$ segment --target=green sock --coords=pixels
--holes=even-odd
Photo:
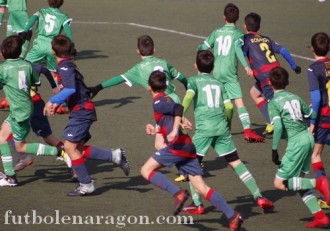
[[[239,108],[238,109],[238,114],[242,124],[243,128],[243,129],[247,129],[250,128],[250,123],[251,125],[249,114],[246,108],[247,107],[241,107]]]
[[[262,196],[254,178],[253,178],[252,174],[251,174],[243,163],[241,163],[235,168],[234,169],[235,173],[238,175],[241,180],[249,190],[252,194],[255,200],[256,199]]]
[[[1,159],[2,159],[3,166],[5,174],[8,176],[14,176],[15,174],[15,172],[13,166],[13,156],[12,158],[10,147],[8,143],[7,142],[5,143],[0,145],[0,152],[2,155]]]
[[[30,154],[41,155],[45,155],[56,156],[58,155],[58,151],[57,147],[52,146],[38,143],[27,143],[26,146],[26,153]]]
[[[231,129],[231,124],[233,116],[234,111],[234,107],[232,103],[229,101],[225,102],[224,104],[226,117],[227,119],[229,129]]]
[[[288,189],[292,191],[297,191],[311,189],[315,188],[316,183],[315,179],[311,179],[299,177],[294,177],[289,179],[288,180]]]
[[[314,214],[319,211],[321,210],[321,209],[317,201],[317,199],[314,195],[312,190],[300,190],[299,193],[303,201],[312,214]]]
[[[200,206],[202,203],[202,198],[195,190],[191,183],[192,182],[189,182],[190,190],[192,196],[192,200],[193,200],[195,206]]]

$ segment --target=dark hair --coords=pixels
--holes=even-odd
[[[312,48],[313,48],[316,55],[319,56],[326,56],[329,51],[330,47],[330,39],[328,35],[326,33],[322,32],[318,32],[312,36],[311,42]]]
[[[53,51],[54,51],[56,56],[62,58],[66,57],[70,57],[72,52],[72,49],[74,49],[74,45],[68,37],[64,35],[61,34],[54,37],[51,43]]]
[[[261,19],[260,15],[256,14],[258,13],[251,13],[247,14],[245,18],[245,22],[246,28],[248,31],[255,32],[259,31],[260,27]]]
[[[224,15],[226,19],[227,22],[231,23],[235,23],[239,18],[239,9],[236,5],[232,3],[228,3],[225,7],[224,10]]]
[[[154,51],[154,43],[152,38],[148,35],[143,35],[139,37],[138,36],[137,46],[139,51],[142,56],[148,56],[153,55]]]
[[[48,0],[48,2],[49,6],[55,8],[59,8],[63,5],[64,1],[65,0]]]
[[[22,49],[23,41],[21,37],[17,35],[13,35],[4,39],[1,45],[1,52],[4,59],[17,59],[21,55]]]
[[[207,50],[201,50],[197,52],[196,59],[196,64],[199,71],[199,72],[206,73],[211,73],[214,67],[214,56],[211,51]]]
[[[167,79],[165,73],[161,71],[157,70],[151,73],[148,80],[148,84],[154,92],[162,92],[166,90],[167,86],[166,81],[167,83]]]
[[[275,67],[270,71],[269,76],[271,84],[275,90],[279,90],[287,88],[286,87],[289,83],[289,73],[282,67]]]

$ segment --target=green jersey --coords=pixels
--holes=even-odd
[[[244,57],[242,49],[243,41],[243,33],[234,25],[229,24],[224,26],[213,31],[207,38],[204,42],[204,49],[214,48],[213,52],[215,57],[215,61],[213,73],[215,78],[219,80],[224,83],[230,82],[234,82],[238,81],[238,58],[244,67],[249,67]]]
[[[300,97],[285,90],[281,90],[275,92],[273,99],[269,102],[268,107],[269,115],[272,122],[274,123],[275,120],[281,120],[282,125],[285,129],[287,133],[288,139],[297,135],[301,134],[301,132],[307,130],[307,125],[303,118],[308,117],[312,114],[312,110],[310,108]]]
[[[37,35],[52,38],[61,33],[62,29],[65,24],[71,25],[70,24],[72,20],[67,14],[60,10],[61,9],[55,8],[50,7],[48,8],[39,9],[35,14],[38,18],[38,26],[36,32]]]
[[[139,85],[143,87],[148,91],[148,80],[150,75],[153,71],[158,70],[162,71],[166,74],[167,78],[167,86],[166,93],[167,95],[175,93],[176,88],[172,81],[173,79],[178,78],[180,74],[173,66],[162,59],[159,59],[153,56],[149,56],[143,58],[141,62],[133,66],[130,70],[120,76],[125,79],[127,85],[130,86],[135,85]]]
[[[27,5],[26,0],[7,0],[7,4],[9,13],[13,11],[27,11]]]
[[[218,136],[228,129],[227,121],[224,113],[224,109],[221,83],[217,80],[210,74],[205,73],[201,73],[188,79],[188,87],[187,91],[193,92],[194,96],[194,110],[195,122],[196,134],[207,137]]]
[[[30,91],[31,85],[35,85],[40,83],[38,74],[34,72],[31,64],[21,59],[8,59],[0,65],[0,81],[3,85],[5,95],[8,100],[10,107],[10,116],[17,122],[21,122],[26,120],[30,118],[32,114],[33,110],[33,106],[30,95]]]

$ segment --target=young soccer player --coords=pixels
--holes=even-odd
[[[263,142],[264,138],[252,131],[250,127],[251,124],[249,114],[244,104],[242,97],[242,92],[238,78],[238,59],[244,67],[248,76],[252,76],[253,75],[252,71],[244,57],[242,50],[243,40],[243,34],[235,25],[235,24],[239,17],[239,8],[231,2],[224,7],[224,14],[225,26],[215,29],[207,38],[204,43],[198,46],[198,50],[206,50],[214,47],[215,65],[213,73],[214,77],[222,83],[229,99],[229,100],[225,99],[225,106],[227,119],[230,127],[233,114],[233,107],[231,100],[234,100],[244,131],[244,139],[248,142]]]
[[[143,87],[147,90],[148,88],[148,78],[151,72],[155,70],[160,70],[167,74],[166,75],[168,82],[168,86],[166,90],[166,94],[172,98],[176,102],[180,102],[179,98],[175,92],[175,86],[172,79],[178,79],[186,88],[187,81],[185,76],[179,72],[170,64],[166,60],[158,58],[154,56],[155,51],[154,42],[152,38],[148,35],[141,35],[137,40],[137,48],[136,52],[142,59],[139,63],[135,64],[132,68],[122,75],[116,76],[90,89],[94,98],[100,90],[120,84],[124,82],[130,87],[134,85],[139,85]]]
[[[72,161],[72,170],[76,173],[80,183],[74,191],[68,193],[68,196],[82,196],[91,194],[95,190],[93,181],[88,173],[85,163],[85,158],[91,159],[102,160],[108,162],[112,162],[116,164],[124,171],[125,175],[129,175],[129,165],[123,149],[119,148],[115,150],[109,150],[90,145],[84,145],[91,136],[89,130],[93,122],[96,121],[96,113],[94,103],[90,99],[90,93],[84,82],[84,78],[78,70],[76,66],[70,58],[72,50],[74,47],[72,41],[64,35],[56,35],[52,41],[52,49],[57,60],[57,73],[61,90],[59,93],[50,98],[45,107],[44,114],[49,115],[54,115],[57,107],[66,101],[70,111],[69,120],[62,134],[64,140],[64,147],[65,151],[70,157]]]
[[[273,162],[280,165],[274,180],[274,186],[278,189],[285,191],[289,190],[294,191],[298,191],[303,201],[314,216],[313,221],[306,224],[306,228],[320,227],[330,225],[330,220],[321,209],[317,202],[316,198],[310,189],[317,189],[324,195],[327,201],[329,201],[329,188],[326,176],[315,179],[304,178],[303,175],[309,171],[311,162],[311,157],[313,150],[314,142],[312,134],[310,133],[304,120],[305,117],[310,117],[313,111],[309,107],[300,97],[285,90],[286,87],[289,83],[289,74],[283,67],[275,67],[269,72],[270,83],[274,90],[274,97],[269,103],[268,108],[270,117],[275,127],[273,137],[272,154]],[[288,141],[286,151],[280,163],[277,150],[283,129],[287,131]],[[316,117],[314,112],[311,119]]]
[[[193,142],[196,148],[197,157],[200,162],[207,153],[211,145],[219,157],[223,157],[246,186],[252,194],[258,205],[266,212],[268,212],[273,209],[273,205],[271,201],[262,196],[254,178],[239,157],[229,129],[224,111],[223,98],[223,86],[218,80],[213,77],[211,73],[214,66],[214,57],[211,51],[207,50],[197,51],[195,67],[199,74],[188,79],[188,89],[183,101],[184,112],[184,116],[192,102],[194,102],[195,128],[195,133],[193,137]],[[194,203],[189,206],[184,208],[183,211],[196,214],[203,214],[204,208],[200,196],[194,192],[194,188],[191,186],[192,196]]]
[[[311,51],[315,57],[316,61],[310,65],[307,72],[309,87],[310,96],[313,110],[317,113],[317,118],[310,121],[310,131],[313,131],[315,142],[312,158],[312,168],[317,179],[326,175],[321,156],[325,144],[330,144],[330,127],[329,90],[328,92],[330,75],[330,60],[327,56],[330,48],[330,40],[329,35],[323,32],[320,32],[313,35],[311,39]],[[329,204],[327,205],[324,201],[320,200],[319,203],[325,208],[329,209]]]
[[[52,146],[36,143],[26,143],[25,141],[30,129],[30,121],[33,111],[33,106],[30,94],[30,89],[32,85],[40,84],[39,78],[32,68],[31,64],[19,58],[20,54],[21,54],[23,41],[18,35],[8,36],[2,43],[1,48],[1,53],[5,60],[0,66],[0,81],[4,86],[4,92],[11,106],[9,115],[2,125],[0,132],[0,151],[4,169],[5,175],[0,181],[0,186],[17,186],[17,181],[13,167],[13,160],[8,142],[6,141],[12,132],[14,138],[16,151],[25,153],[29,153],[37,155],[46,155],[59,156],[60,154],[57,148]]]
[[[154,185],[171,194],[175,200],[175,204],[174,215],[177,215],[181,210],[189,196],[188,192],[180,188],[167,179],[166,176],[157,170],[165,166],[170,167],[175,165],[181,173],[188,176],[191,183],[195,189],[216,207],[223,212],[229,221],[229,226],[230,230],[239,230],[243,221],[239,213],[234,211],[227,203],[218,192],[206,185],[202,177],[203,173],[196,158],[196,150],[189,135],[182,131],[180,125],[182,117],[183,109],[182,105],[176,103],[169,97],[165,95],[167,77],[164,72],[158,71],[153,71],[148,81],[148,88],[153,97],[153,101],[154,117],[156,121],[156,128],[149,123],[146,127],[146,132],[150,135],[155,135],[155,143],[156,153],[145,162],[141,169],[141,175]]]
[[[267,124],[265,131],[262,133],[265,135],[273,133],[273,126],[270,121],[267,108],[268,102],[274,95],[272,88],[269,84],[269,73],[271,69],[280,65],[274,53],[281,54],[291,67],[297,74],[301,73],[301,68],[295,62],[288,50],[279,44],[270,39],[269,37],[259,34],[261,19],[260,15],[253,13],[249,13],[245,18],[245,22],[244,27],[247,33],[244,36],[244,41],[243,50],[244,54],[248,59],[253,72],[253,74],[256,80],[255,85],[252,86],[250,90],[250,94],[253,100],[266,120]]]

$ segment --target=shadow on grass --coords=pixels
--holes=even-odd
[[[77,60],[91,59],[108,58],[109,56],[107,55],[97,54],[103,51],[99,50],[78,50],[77,55],[74,59]]]
[[[96,107],[108,105],[117,104],[114,108],[119,108],[125,105],[134,103],[136,100],[141,99],[141,97],[135,96],[131,96],[129,97],[125,97],[118,99],[111,99],[93,100],[95,104]]]

